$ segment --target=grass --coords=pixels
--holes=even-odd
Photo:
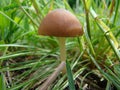
[[[88,0],[90,1],[82,0],[77,0],[74,2],[71,0],[22,0],[1,0],[0,7],[0,89],[5,90],[28,90],[32,89],[35,90],[39,90],[42,85],[49,76],[53,73],[56,68],[60,63],[59,56],[59,45],[57,39],[54,37],[42,36],[38,35],[38,28],[40,23],[43,18],[48,12],[57,8],[64,8],[68,10],[74,14],[79,20],[82,24],[84,28],[84,35],[80,37],[67,38],[66,42],[67,58],[68,63],[67,64],[67,73],[63,75],[59,74],[57,78],[49,87],[49,89],[56,90],[63,90],[68,89],[73,90],[72,88],[82,89],[89,86],[91,88],[97,90],[106,89],[104,90],[109,90],[113,88],[119,90],[120,90],[120,18],[119,20],[120,14],[120,0]]]

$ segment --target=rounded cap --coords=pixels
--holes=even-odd
[[[54,10],[47,14],[45,18],[43,19],[39,28],[39,31],[38,31],[40,35],[52,36],[61,37],[70,37],[79,36],[83,34],[83,30],[82,26],[79,21],[73,14],[66,10],[62,9],[58,9]]]

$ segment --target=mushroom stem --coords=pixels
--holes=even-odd
[[[60,59],[62,63],[64,61],[65,63],[66,59],[66,52],[65,41],[65,37],[59,37],[58,40],[59,40],[60,52]],[[62,73],[65,74],[66,72],[66,67],[63,67]]]
[[[65,41],[65,37],[61,37],[57,38],[59,39],[60,53],[60,58],[61,62],[64,61],[66,61],[66,52]]]

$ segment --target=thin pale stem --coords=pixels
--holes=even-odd
[[[60,52],[60,60],[62,61],[66,61],[66,52],[65,41],[65,37],[60,37],[58,38],[59,40]]]
[[[54,81],[57,77],[60,72],[62,71],[62,73],[65,73],[66,72],[65,68],[66,54],[65,40],[65,37],[59,37],[58,40],[59,40],[60,52],[60,56],[61,64],[57,67],[55,71],[47,80],[40,89],[41,90],[46,90],[50,84],[54,82]]]
[[[60,52],[60,58],[61,62],[64,61],[66,61],[66,52],[65,41],[65,37],[60,37],[58,38],[59,42]],[[66,67],[64,67],[62,71],[63,76],[66,72]]]

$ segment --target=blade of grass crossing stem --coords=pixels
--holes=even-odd
[[[4,75],[1,71],[0,76],[0,90],[6,90],[5,80]]]
[[[66,61],[67,76],[68,77],[69,89],[71,90],[75,90],[75,87],[73,77],[70,65],[68,61]]]

